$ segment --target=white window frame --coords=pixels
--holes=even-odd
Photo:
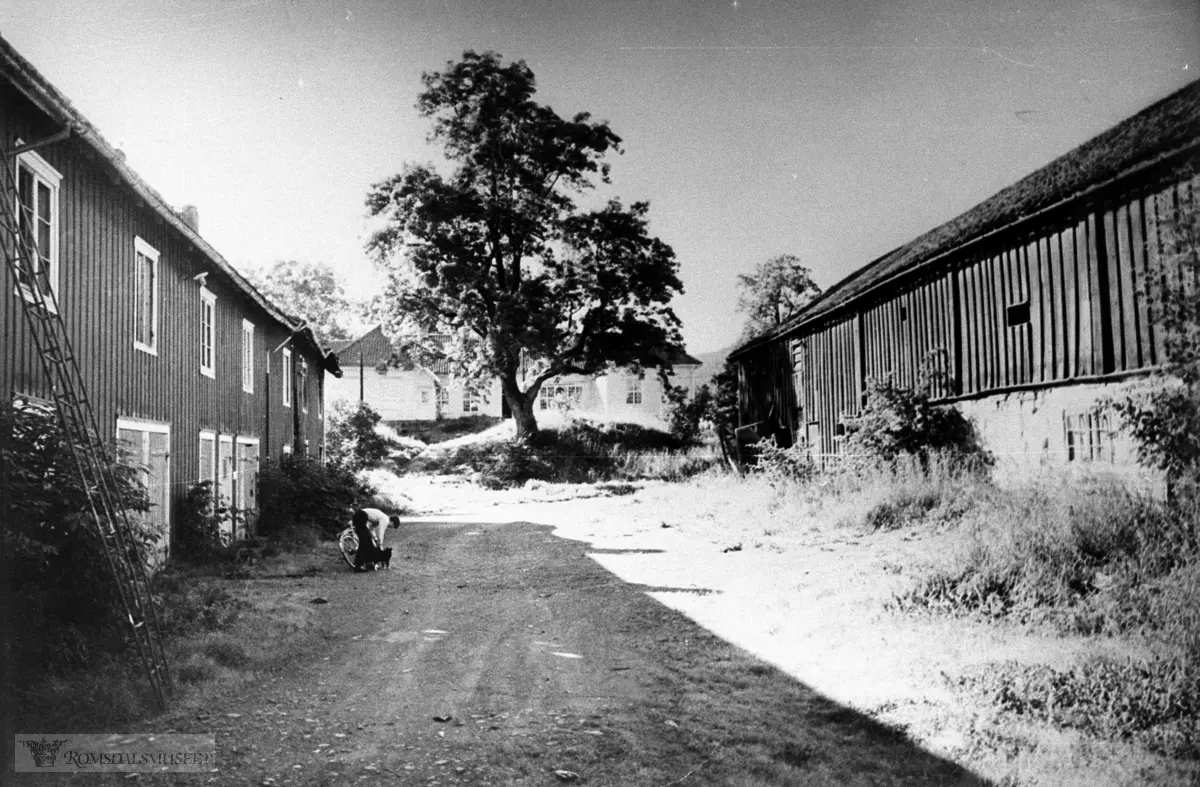
[[[644,403],[644,399],[643,378],[636,376],[630,375],[626,377],[625,394],[625,403],[628,405],[640,405]]]
[[[140,321],[141,293],[136,290],[140,279],[141,261],[138,257],[144,257],[151,263],[150,302],[151,313],[150,318],[150,343],[143,343],[136,335],[133,342],[135,349],[157,356],[158,321],[159,317],[159,289],[160,253],[140,236],[134,236],[135,258],[135,318],[138,322],[134,332],[140,332],[141,328]]]
[[[204,376],[215,379],[216,353],[216,326],[217,322],[216,295],[205,287],[201,287],[200,291],[201,305],[201,320],[200,373]],[[205,323],[205,314],[211,315],[207,327]],[[204,364],[207,359],[208,365]]]
[[[117,417],[115,434],[119,446],[121,430],[142,432],[143,436],[142,456],[137,458],[140,463],[148,450],[148,434],[153,432],[167,435],[167,459],[163,484],[169,489],[171,484],[172,463],[170,459],[172,448],[171,427],[169,423],[142,420],[133,418]],[[170,505],[164,505],[162,513],[169,552],[169,541],[172,525]]]
[[[255,324],[246,319],[242,319],[242,358],[241,362],[242,374],[242,390],[247,393],[254,393],[254,348]]]
[[[203,429],[199,431],[198,439],[200,463],[197,467],[202,467],[204,458],[205,448],[204,444],[206,440],[211,441],[210,450],[210,466],[212,469],[212,475],[208,478],[198,477],[197,482],[209,481],[213,485],[212,488],[215,489],[216,479],[219,474],[219,454],[217,450],[217,432]]]
[[[433,391],[431,387],[427,386],[421,386],[418,388],[419,404],[429,404],[432,400],[432,395]]]
[[[42,182],[50,191],[50,248],[46,256],[49,266],[48,278],[53,297],[47,299],[47,306],[54,311],[59,293],[59,237],[60,219],[59,202],[60,184],[64,176],[33,150],[18,155],[16,171],[17,179],[14,208],[19,216],[22,212],[19,196],[19,185],[20,169],[26,169],[33,177],[33,191],[36,196],[38,181]],[[28,300],[34,300],[34,294],[27,286],[18,282],[15,293]],[[38,234],[36,230],[37,209],[35,204],[33,211],[35,226],[33,242],[36,246]],[[35,262],[35,271],[40,268],[41,250],[38,250]],[[22,140],[18,139],[15,144],[22,145]]]
[[[282,402],[284,407],[290,408],[292,401],[292,379],[294,372],[292,351],[285,348],[282,352]]]

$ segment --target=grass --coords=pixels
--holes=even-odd
[[[215,689],[228,690],[255,681],[258,672],[315,636],[313,607],[289,596],[263,590],[262,581],[287,576],[305,576],[321,571],[330,560],[313,552],[307,535],[273,542],[253,566],[213,563],[169,567],[154,578],[154,592],[158,601],[158,617],[169,662],[175,676],[176,690],[172,698],[173,707],[201,701]],[[132,652],[95,652],[83,668],[53,670],[14,689],[15,702],[10,723],[24,729],[114,729],[152,716],[157,710],[139,661]]]
[[[1068,666],[1010,661],[994,663],[959,680],[958,687],[981,695],[1002,712],[1103,738],[1133,741],[1154,752],[1190,761],[1200,755],[1200,628],[1200,504],[1171,504],[1129,491],[1110,476],[1045,473],[1041,480],[1001,488],[982,475],[936,458],[928,466],[890,465],[853,473],[832,473],[792,483],[763,478],[744,481],[740,501],[771,523],[771,533],[799,530],[824,520],[865,535],[899,531],[936,533],[938,549],[919,564],[894,567],[911,579],[887,606],[897,612],[958,616],[1033,627],[1048,634],[1134,642],[1149,656],[1096,656]]]

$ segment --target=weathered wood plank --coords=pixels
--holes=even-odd
[[[1066,379],[1068,366],[1066,353],[1067,347],[1065,339],[1069,325],[1066,312],[1066,296],[1062,265],[1061,242],[1061,233],[1055,233],[1047,238],[1046,245],[1047,256],[1046,261],[1052,294],[1048,311],[1048,321],[1052,329],[1054,363],[1050,373],[1054,380]]]
[[[1048,299],[1046,295],[1047,283],[1043,274],[1044,266],[1044,256],[1041,252],[1045,240],[1039,239],[1028,244],[1025,248],[1026,274],[1029,278],[1028,287],[1030,310],[1029,351],[1030,357],[1030,380],[1034,382],[1044,382],[1046,378],[1047,360],[1046,356],[1052,347],[1052,340],[1047,343],[1047,321],[1043,312],[1044,305]]]

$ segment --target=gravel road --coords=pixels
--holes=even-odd
[[[289,657],[248,692],[217,694],[202,712],[174,713],[153,721],[154,729],[217,734],[219,771],[209,774],[102,777],[111,784],[322,785],[347,784],[486,785],[586,784],[590,785],[981,784],[973,775],[918,748],[897,732],[822,697],[781,672],[726,643],[646,595],[647,587],[626,584],[588,557],[588,545],[554,537],[544,525],[422,522],[388,532],[395,553],[391,570],[361,574],[337,570],[297,581],[299,591],[321,599],[322,642]]]

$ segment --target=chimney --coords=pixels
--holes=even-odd
[[[199,234],[199,219],[198,208],[194,205],[189,204],[183,206],[179,212],[182,219],[193,231]]]

